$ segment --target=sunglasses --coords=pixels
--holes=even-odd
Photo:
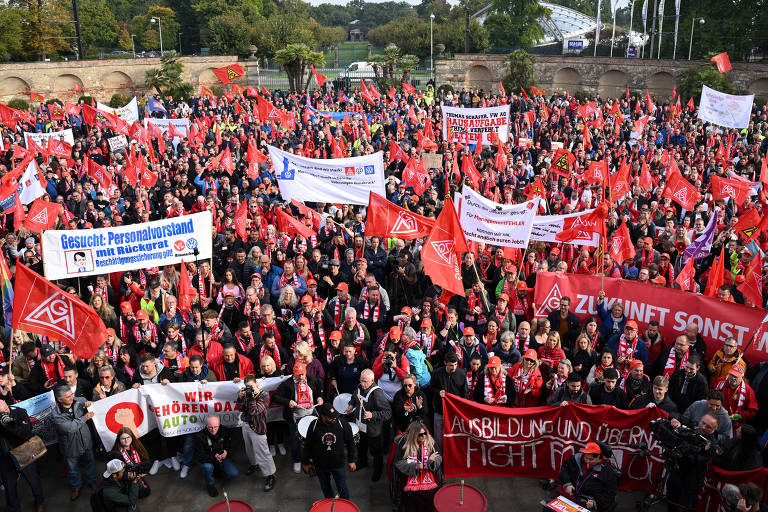
[[[420,437],[424,437],[426,436],[426,432],[420,432],[417,437],[422,438]]]

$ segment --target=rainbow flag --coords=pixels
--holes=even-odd
[[[13,287],[11,281],[12,276],[4,256],[0,251],[0,294],[2,297],[2,302],[4,314],[5,332],[6,339],[10,339],[14,296]]]

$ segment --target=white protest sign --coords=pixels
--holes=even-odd
[[[107,105],[101,103],[97,103],[97,109],[110,113],[114,113],[121,119],[130,125],[134,122],[139,120],[139,115],[137,98],[135,97],[123,107],[113,108]]]
[[[529,240],[534,218],[538,209],[539,199],[511,205],[502,205],[494,202],[484,197],[469,187],[464,186],[461,195],[454,195],[454,201],[462,228],[467,239],[494,245],[508,247],[526,248]]]
[[[54,132],[40,133],[24,132],[25,142],[28,146],[30,139],[40,146],[46,148],[47,140],[53,138],[66,142],[72,146],[74,143],[74,136],[71,128]]]
[[[178,263],[195,259],[205,260],[212,257],[212,217],[209,211],[134,225],[85,230],[44,230],[42,242],[45,277],[51,280],[110,273]]]
[[[562,231],[565,219],[568,218],[587,214],[593,211],[593,208],[582,212],[564,215],[537,216],[533,220],[533,224],[530,238],[533,240],[549,242],[557,242],[556,235]],[[581,245],[597,247],[599,243],[599,235],[593,232],[591,239],[582,238],[578,238],[569,243],[576,245]]]
[[[507,143],[509,134],[509,105],[481,108],[463,108],[442,106],[443,121],[442,126],[444,140],[448,138],[449,126],[453,135],[451,142],[465,142],[473,145],[480,139],[484,145],[491,145],[490,133],[495,131],[501,141]]]
[[[187,137],[189,132],[190,122],[190,118],[170,119],[144,118],[144,126],[146,127],[148,122],[149,122],[161,129],[164,134],[168,131],[168,126],[172,124],[176,132],[180,133],[183,137]],[[175,148],[182,139],[181,137],[174,137],[172,141]]]
[[[320,202],[367,205],[370,191],[385,196],[385,184],[383,160],[383,153],[380,151],[373,154],[350,158],[330,159],[312,159],[298,156],[281,150],[272,146],[267,146],[273,164],[282,198],[286,201],[293,199],[302,202]]]
[[[748,128],[751,112],[754,99],[754,94],[741,96],[726,94],[715,90],[703,85],[698,114],[699,119],[710,122],[717,125],[732,128]]]
[[[110,138],[108,140],[111,152],[115,152],[127,146],[128,142],[126,137],[123,133],[118,135]]]

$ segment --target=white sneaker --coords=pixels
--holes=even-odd
[[[286,455],[286,447],[285,449],[284,445],[281,444],[279,445],[278,446],[278,450],[279,448],[280,455]]]
[[[180,474],[180,478],[184,479],[185,478],[186,478],[188,474],[190,469],[188,466],[185,465],[181,467]]]
[[[155,460],[149,472],[150,475],[155,475],[157,474],[159,470],[161,465],[161,461],[157,460]]]
[[[301,464],[299,463],[294,463],[293,466],[293,471],[298,474],[301,473]]]
[[[171,464],[173,468],[174,471],[179,471],[181,466],[177,457],[172,457],[171,460]]]
[[[276,449],[274,445],[270,445],[269,448],[270,453],[272,457],[276,456]]]

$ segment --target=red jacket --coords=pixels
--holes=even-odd
[[[207,357],[204,357],[210,369],[214,369],[222,359],[222,347],[220,343],[215,341],[211,341],[208,347],[207,353]],[[204,356],[202,350],[196,342],[192,347],[189,348],[188,357],[196,354],[202,356]]]
[[[724,399],[722,405],[730,415],[739,414],[743,417],[739,420],[733,420],[734,430],[739,425],[755,417],[759,409],[757,399],[754,391],[745,381],[745,396],[743,404],[739,407],[740,386],[735,389],[730,388],[725,378],[719,378],[713,384],[712,389],[717,389],[722,392]]]
[[[405,355],[402,355],[400,363],[393,368],[399,380],[401,380],[410,373],[410,367],[409,362]],[[384,372],[383,359],[384,353],[381,353],[373,363],[372,368],[376,380],[380,379]]]
[[[245,378],[249,374],[255,374],[253,365],[250,359],[241,355],[237,355],[239,375],[241,379]],[[214,365],[214,371],[219,381],[227,381],[223,364],[223,359],[220,359],[218,363]]]

